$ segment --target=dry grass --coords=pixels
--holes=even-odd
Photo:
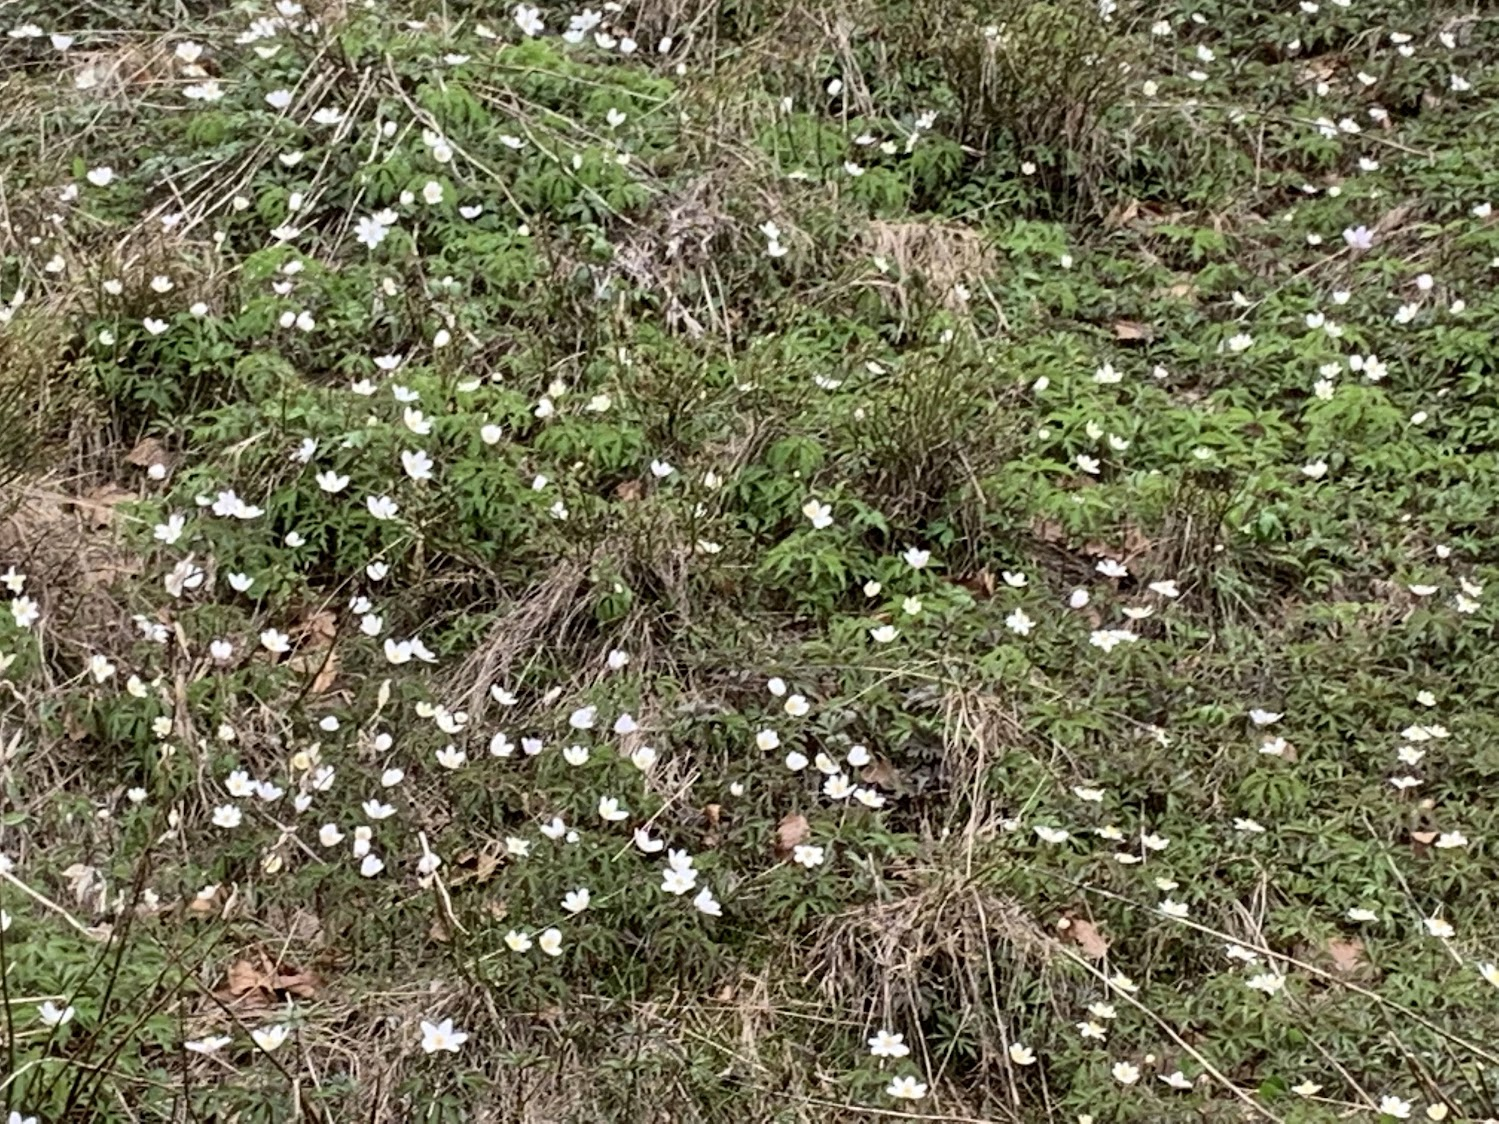
[[[943,829],[958,835],[964,842],[964,869],[971,874],[976,843],[997,833],[1006,811],[994,805],[986,779],[988,772],[1010,747],[1025,743],[1025,735],[1014,706],[991,694],[964,687],[951,686],[942,700],[944,767],[947,784],[956,797],[946,806],[949,818]]]
[[[560,561],[549,573],[496,620],[486,637],[450,678],[457,697],[462,697],[472,725],[481,728],[492,701],[489,691],[492,684],[506,685],[517,662],[525,658],[535,658],[547,650],[549,640],[564,631],[584,603],[582,596],[588,577],[586,565],[573,561]]]
[[[1002,1075],[1014,1082],[1006,1051],[1017,1036],[1007,1016],[1011,995],[1026,992],[1034,1003],[1032,980],[1049,977],[1053,966],[1067,961],[1062,944],[1016,902],[991,891],[957,869],[956,856],[944,855],[906,880],[908,891],[892,899],[859,906],[828,920],[806,956],[807,981],[816,981],[832,1016],[859,1024],[863,1036],[883,1027],[905,1032],[921,1069],[944,1087],[944,1101],[972,1117],[1000,1111],[1017,1120],[1003,1103],[967,1103],[967,1094],[990,1087],[994,1102],[999,1091],[991,1085]],[[964,1013],[962,1026],[944,1029],[944,1043],[932,1038],[929,1016],[936,1006]],[[963,1080],[943,1083],[944,1074],[960,1067]],[[1008,1098],[1017,1111],[1020,1101],[1012,1086]],[[955,1055],[959,1038],[966,1043],[963,1058]]]
[[[959,223],[927,219],[895,221],[872,220],[856,244],[860,265],[870,258],[880,258],[889,263],[889,274],[879,285],[893,309],[904,319],[910,316],[919,286],[933,303],[961,315],[968,303],[958,291],[960,286],[971,287],[996,270],[996,256],[981,233]]]

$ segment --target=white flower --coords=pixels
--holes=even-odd
[[[872,1037],[867,1040],[871,1055],[877,1058],[900,1058],[910,1055],[910,1048],[904,1042],[903,1035],[882,1028]]]
[[[431,1054],[441,1051],[456,1053],[468,1037],[467,1033],[455,1030],[452,1018],[447,1018],[436,1024],[425,1020],[421,1022],[422,1041],[421,1046],[425,1053]]]
[[[722,913],[721,905],[714,896],[709,888],[703,887],[693,900],[693,904],[696,909],[708,916],[721,917]]]
[[[1403,1120],[1409,1118],[1411,1113],[1411,1103],[1392,1095],[1383,1095],[1380,1100],[1378,1110],[1381,1115]]]
[[[1010,630],[1020,635],[1025,636],[1029,634],[1033,628],[1035,622],[1025,613],[1023,609],[1017,608],[1006,618],[1005,623]]]
[[[828,777],[823,786],[822,790],[825,795],[831,799],[838,800],[846,799],[853,794],[855,787],[843,773],[838,773]]]
[[[918,1100],[926,1096],[928,1086],[913,1076],[898,1076],[892,1078],[885,1091],[891,1098],[906,1100]]]
[[[1423,918],[1423,923],[1429,935],[1445,940],[1450,939],[1456,935],[1453,927],[1446,919],[1438,917]]]
[[[571,914],[579,914],[589,907],[591,900],[590,891],[586,888],[580,888],[568,892],[561,901],[562,908]]]
[[[410,478],[416,481],[426,481],[432,478],[433,460],[424,450],[402,451],[401,458],[403,467]]]
[[[400,509],[398,503],[390,497],[385,495],[378,496],[367,496],[366,501],[367,508],[371,516],[378,520],[389,520],[394,518]]]
[[[235,805],[229,804],[216,807],[211,820],[215,826],[225,829],[233,829],[239,827],[242,821],[242,810]]]
[[[562,954],[562,934],[560,930],[554,927],[549,927],[541,932],[537,939],[537,944],[546,955],[555,957]]]
[[[526,37],[534,37],[540,34],[544,29],[544,22],[537,8],[521,4],[514,9],[513,18],[517,26]]]
[[[1034,1050],[1020,1042],[1014,1042],[1009,1046],[1008,1055],[1011,1061],[1015,1064],[1025,1066],[1034,1064],[1036,1059]]]
[[[529,950],[533,943],[529,936],[516,930],[510,930],[505,935],[504,942],[513,952],[523,953]]]
[[[1111,1074],[1116,1081],[1124,1085],[1131,1085],[1138,1081],[1140,1074],[1138,1067],[1126,1061],[1121,1061],[1113,1064],[1111,1068]]]
[[[1282,975],[1272,972],[1257,974],[1246,981],[1246,986],[1251,989],[1260,991],[1268,996],[1277,993],[1284,987],[1285,979]]]
[[[288,1026],[278,1024],[263,1028],[259,1028],[251,1032],[252,1039],[259,1048],[267,1052],[271,1052],[282,1046],[290,1034]]]
[[[366,853],[362,859],[360,869],[361,875],[366,878],[374,878],[383,871],[385,864],[378,856],[372,853]]]
[[[182,1046],[190,1052],[204,1055],[214,1053],[221,1049],[232,1041],[230,1036],[209,1036],[201,1039],[184,1041]]]
[[[824,529],[832,524],[831,508],[829,504],[820,503],[814,499],[809,499],[803,506],[801,510],[813,525],[814,529]]]
[[[366,216],[359,219],[356,225],[356,241],[372,250],[379,246],[387,236],[389,232],[389,227],[374,216]]]
[[[607,822],[617,822],[625,819],[629,816],[627,810],[621,807],[618,798],[610,796],[604,796],[599,799],[597,809],[599,817]]]
[[[1055,844],[1067,841],[1070,837],[1070,833],[1063,829],[1042,825],[1038,825],[1034,829],[1037,836],[1047,843]]]
[[[804,844],[794,846],[792,856],[793,862],[810,870],[822,865],[825,860],[825,849],[820,846]]]
[[[76,1014],[74,1006],[69,1006],[62,1008],[58,1007],[49,999],[37,1007],[38,1014],[44,1025],[55,1028],[67,1024]]]

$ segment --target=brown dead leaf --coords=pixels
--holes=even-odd
[[[1357,938],[1347,939],[1334,938],[1327,942],[1326,950],[1332,961],[1334,971],[1341,973],[1354,973],[1367,963],[1364,957],[1364,946]]]
[[[1052,520],[1038,519],[1032,523],[1032,532],[1041,540],[1051,545],[1058,546],[1065,546],[1069,540],[1065,527],[1060,523]]]
[[[621,501],[630,502],[639,501],[643,495],[643,485],[639,479],[631,479],[620,483],[615,489],[615,497]]]
[[[188,903],[188,911],[193,914],[206,915],[217,911],[222,899],[222,892],[220,887],[215,886],[211,894],[196,894]]]
[[[304,617],[299,627],[299,631],[309,645],[325,647],[333,642],[337,634],[337,616],[331,611],[323,609],[310,612]]]
[[[500,854],[492,848],[479,852],[465,852],[455,858],[447,882],[450,887],[456,887],[468,883],[481,885],[490,880],[500,864]]]
[[[975,573],[957,579],[957,583],[971,592],[977,598],[984,599],[993,598],[997,586],[995,577],[992,571],[987,568],[983,568]]]
[[[262,953],[253,958],[242,958],[231,964],[226,973],[224,985],[214,993],[219,1000],[240,1008],[261,1008],[276,1005],[288,998],[312,999],[325,986],[316,974],[283,964],[275,965]]]
[[[1438,833],[1434,831],[1419,831],[1413,830],[1411,833],[1412,840],[1418,844],[1429,846],[1438,838]]]
[[[714,828],[718,827],[721,821],[722,808],[720,804],[715,803],[711,803],[704,806],[703,813],[707,822],[710,827]]]
[[[1402,204],[1392,208],[1381,215],[1374,225],[1373,231],[1377,234],[1383,234],[1401,227],[1414,211],[1414,204]]]
[[[62,871],[62,876],[67,882],[75,902],[82,907],[90,907],[100,912],[108,897],[107,885],[101,872],[92,866],[81,863],[74,863]]]
[[[1115,339],[1121,341],[1143,341],[1148,342],[1154,338],[1154,330],[1151,325],[1141,322],[1121,319],[1114,322],[1112,326]]]
[[[126,462],[134,466],[145,468],[158,464],[170,467],[171,457],[161,442],[156,437],[145,437],[126,456]]]
[[[777,826],[774,844],[774,849],[777,857],[783,860],[789,856],[795,847],[804,843],[810,838],[810,823],[804,815],[792,813],[784,817]]]
[[[114,508],[120,504],[137,500],[136,494],[113,485],[107,484],[93,489],[85,495],[73,499],[73,504],[80,510],[91,529],[99,530],[111,526],[114,516]]]
[[[1075,944],[1084,957],[1094,960],[1104,960],[1109,948],[1109,942],[1092,922],[1082,918],[1067,918],[1068,923],[1063,930],[1066,938]]]
[[[896,790],[902,787],[903,775],[885,758],[876,758],[860,772],[860,779],[866,784],[876,785],[889,790]]]
[[[89,736],[88,728],[81,718],[72,710],[66,710],[63,715],[63,725],[65,734],[70,741],[77,742],[84,740]]]
[[[1132,198],[1123,204],[1117,205],[1105,216],[1104,225],[1111,229],[1116,229],[1126,226],[1137,218],[1140,212],[1140,204],[1138,200]]]
[[[337,676],[339,668],[339,657],[336,649],[330,649],[327,653],[327,658],[322,667],[314,678],[310,688],[311,694],[323,694],[330,690]]]

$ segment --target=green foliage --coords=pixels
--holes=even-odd
[[[1269,13],[1249,6],[884,0],[816,12],[778,4],[652,5],[584,18],[548,7],[542,31],[484,7],[165,14],[90,7],[59,45],[48,6],[23,2],[10,32],[0,264],[0,456],[0,579],[1,1110],[48,1120],[857,1120],[902,1107],[900,1077],[925,1086],[918,1117],[1140,1121],[1492,1116],[1499,898],[1487,874],[1499,673],[1492,650],[1496,463],[1491,110],[1495,27],[1464,9],[1390,2]],[[911,1048],[870,1054],[882,1027]],[[434,1026],[469,1034],[454,1058]]]

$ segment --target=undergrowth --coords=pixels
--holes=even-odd
[[[1494,16],[1463,4],[1324,0],[1287,7],[1068,0],[714,4],[653,0],[600,10],[278,3],[145,8],[16,2],[0,49],[0,851],[0,1109],[24,1121],[1173,1121],[1484,1120],[1499,1114],[1499,902],[1488,866],[1499,686],[1486,588],[1495,578],[1497,151],[1485,127],[1499,72]]]

